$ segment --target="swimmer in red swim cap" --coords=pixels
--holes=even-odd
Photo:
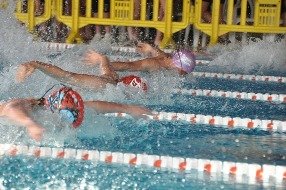
[[[143,79],[137,76],[133,75],[129,75],[129,76],[122,77],[119,81],[119,83],[123,83],[125,86],[129,86],[133,88],[141,89],[145,92],[146,92],[148,88],[147,85],[146,81]]]
[[[83,123],[84,117],[85,107],[96,111],[96,113],[116,113],[114,112],[126,113],[134,117],[146,117],[146,115],[153,115],[151,110],[141,106],[124,104],[117,103],[113,102],[99,101],[94,100],[88,101],[83,101],[81,97],[77,92],[70,88],[65,86],[58,89],[54,91],[46,97],[44,96],[54,87],[53,85],[40,99],[34,98],[18,98],[12,99],[5,101],[0,101],[0,120],[4,119],[5,121],[10,123],[9,126],[14,125],[25,127],[30,137],[37,141],[41,140],[45,131],[44,127],[39,124],[32,118],[32,113],[38,112],[37,111],[36,107],[43,107],[61,115],[64,120],[70,123],[73,128],[77,128]]]
[[[82,74],[66,71],[54,65],[37,61],[32,61],[25,63],[21,64],[16,75],[16,79],[19,83],[23,81],[37,70],[38,70],[51,77],[63,83],[83,88],[93,89],[97,91],[100,89],[105,88],[107,84],[117,85],[117,83],[125,81],[124,84],[128,84],[127,80],[131,77],[136,78],[134,81],[139,83],[144,80],[139,77],[133,75],[124,77],[120,79],[118,75],[114,70],[110,63],[107,57],[99,54],[95,52],[89,51],[85,56],[84,62],[89,65],[99,65],[100,69],[101,75],[97,76],[96,75]],[[145,81],[142,85],[142,88],[145,92],[147,89],[147,85]],[[137,87],[133,85],[135,83],[129,83],[131,87]]]
[[[93,110],[97,113],[116,113],[114,112],[126,113],[136,118],[141,117],[145,118],[147,114],[148,115],[153,115],[152,111],[142,106],[124,104],[102,101],[83,101],[78,93],[72,89],[68,87],[63,87],[57,90],[56,90],[47,97],[43,97],[39,99],[33,98],[18,98],[0,102],[0,119],[5,118],[12,123],[8,126],[15,125],[25,127],[30,137],[37,141],[41,140],[45,131],[43,127],[33,119],[35,117],[31,116],[38,110],[33,108],[40,107],[45,107],[51,110],[52,112],[60,114],[62,118],[69,122],[73,128],[77,128],[82,124],[84,117],[84,111],[85,107],[89,108]]]
[[[58,111],[58,112],[63,119],[69,123],[72,124],[72,127],[76,128],[80,126],[83,120],[84,116],[84,103],[81,97],[77,92],[72,89],[68,87],[63,87],[55,91],[48,96],[48,98],[44,99],[43,104],[47,107],[53,112]]]

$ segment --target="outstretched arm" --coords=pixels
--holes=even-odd
[[[16,79],[18,82],[22,82],[23,81],[33,73],[36,69],[39,70],[45,74],[60,81],[61,82],[72,82],[71,77],[73,73],[71,72],[66,71],[54,65],[38,61],[29,61],[31,62],[27,62],[20,65],[17,74]]]
[[[61,82],[76,86],[88,88],[94,88],[96,89],[104,87],[107,83],[116,84],[116,81],[112,78],[84,74],[80,74],[67,71],[64,70],[54,65],[49,64],[37,61],[31,61],[20,65],[16,78],[17,82],[22,82],[26,78],[29,76],[37,69],[44,73],[45,74]]]
[[[144,59],[135,61],[125,62],[112,62],[111,64],[114,69],[114,70],[119,71],[149,71],[147,72],[159,70],[162,68],[163,68],[162,63],[164,61],[164,57],[161,57],[159,56],[157,57],[148,58]]]
[[[153,115],[152,111],[144,107],[135,105],[131,105],[116,103],[112,102],[100,101],[87,101],[85,102],[85,106],[86,106],[93,109],[99,113],[115,113],[119,112],[122,113],[126,113],[134,117],[144,117],[147,115]]]
[[[29,134],[34,140],[38,141],[42,139],[42,137],[44,130],[40,125],[33,120],[29,114],[31,110],[35,103],[35,100],[31,99],[17,99],[15,100],[11,100],[6,103],[5,102],[2,106],[2,110],[0,116],[5,117],[9,119],[18,125],[26,127]]]
[[[160,56],[166,56],[166,53],[160,49],[156,47],[154,47],[147,43],[138,43],[137,47],[136,48],[137,51],[141,53],[145,54],[149,56],[155,57]]]
[[[137,51],[138,51],[145,54],[151,55],[151,57],[135,61],[124,62],[116,61],[111,63],[111,64],[115,71],[155,71],[164,68],[166,69],[166,66],[169,59],[169,55],[161,50],[157,48],[153,47],[149,44],[145,43],[139,43],[137,46]]]

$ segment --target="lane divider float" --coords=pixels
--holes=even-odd
[[[63,51],[67,49],[73,48],[76,45],[74,44],[62,43],[58,43],[57,43],[44,42],[40,44],[43,44],[46,49],[50,51]]]
[[[270,76],[254,75],[250,75],[234,74],[220,73],[202,72],[192,72],[193,76],[201,77],[214,78],[234,79],[239,80],[245,80],[256,81],[273,82],[277,82],[286,83],[286,77],[278,76]]]
[[[235,179],[239,183],[245,183],[254,184],[260,181],[267,183],[275,179],[275,185],[282,184],[286,179],[286,166],[280,165],[272,165],[266,164],[262,165],[255,163],[246,163],[227,161],[204,159],[190,158],[166,156],[128,153],[118,152],[104,151],[81,149],[34,146],[7,144],[0,144],[0,156],[17,156],[19,155],[30,156],[38,158],[72,159],[84,161],[99,162],[110,164],[122,164],[132,166],[143,166],[152,167],[157,169],[170,170],[176,172],[189,172],[194,171],[203,172],[212,175],[223,175],[224,180]],[[246,176],[248,180],[244,180]]]
[[[175,93],[196,96],[200,96],[219,97],[232,98],[249,100],[258,101],[265,101],[279,103],[286,103],[286,94],[281,94],[261,93],[248,92],[228,91],[216,90],[202,89],[176,89],[172,92]]]
[[[257,129],[265,131],[276,132],[286,132],[286,121],[274,120],[265,120],[245,118],[236,117],[204,115],[198,114],[194,114],[190,113],[188,114],[184,113],[166,112],[154,112],[154,115],[146,115],[147,119],[161,121],[175,121],[188,122],[194,124],[203,124],[212,126],[217,127],[226,127],[230,129],[238,128],[251,130],[253,129]],[[117,117],[130,118],[131,116],[125,113],[106,113],[105,116]]]

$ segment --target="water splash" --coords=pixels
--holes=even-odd
[[[285,57],[286,49],[286,39],[276,42],[270,42],[261,40],[251,41],[247,44],[240,44],[240,43],[225,45],[221,45],[219,44],[213,47],[208,48],[208,52],[217,56],[211,63],[211,65],[220,67],[221,71],[223,68],[223,72],[250,74],[264,75],[269,73],[269,69],[272,72],[278,72],[285,76],[286,72],[286,55]]]
[[[1,59],[5,66],[17,65],[23,62],[35,59],[38,60],[47,60],[43,55],[43,47],[38,43],[34,41],[32,34],[27,31],[27,27],[15,18],[13,13],[15,9],[15,5],[11,4],[8,8],[0,11],[0,24],[1,28],[0,33],[0,55]]]

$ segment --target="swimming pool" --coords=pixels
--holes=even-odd
[[[142,74],[150,83],[149,94],[130,94],[128,99],[120,89],[109,87],[101,93],[83,91],[83,97],[88,98],[145,105],[161,114],[155,118],[135,120],[122,114],[97,115],[87,112],[85,124],[77,132],[67,129],[59,130],[48,115],[40,115],[44,124],[51,129],[41,144],[37,144],[29,139],[22,129],[14,128],[7,129],[7,125],[0,125],[0,189],[145,189],[285,189],[286,146],[285,135],[285,118],[286,70],[285,43],[260,42],[247,45],[214,46],[208,50],[214,60],[209,63],[209,57],[195,68],[195,72],[184,79],[169,73],[159,73],[151,76]],[[123,60],[141,58],[130,48],[121,47],[117,49],[101,43],[91,44],[87,46],[78,45],[71,48],[67,45],[34,43],[25,28],[21,28],[14,19],[3,11],[0,14],[0,62],[1,68],[0,98],[7,99],[13,97],[40,97],[49,87],[57,82],[39,73],[35,74],[23,84],[15,84],[14,77],[16,67],[19,63],[34,59],[57,64],[63,68],[76,72],[97,73],[97,69],[87,68],[80,63],[82,55],[89,47],[108,54],[111,59]]]
[[[285,188],[286,147],[285,134],[285,115],[286,111],[285,102],[285,71],[281,69],[260,69],[258,73],[256,69],[249,71],[228,70],[213,61],[207,65],[203,64],[197,66],[193,74],[184,79],[165,73],[158,73],[155,77],[145,76],[151,86],[148,95],[136,94],[124,99],[120,92],[109,88],[103,93],[97,93],[92,96],[91,92],[87,92],[87,97],[131,103],[143,104],[160,113],[158,117],[154,118],[135,120],[122,114],[110,114],[101,117],[88,112],[85,124],[76,132],[56,131],[58,136],[64,136],[55,140],[54,133],[50,135],[43,144],[35,144],[25,138],[23,133],[13,138],[18,131],[6,132],[1,128],[2,135],[0,154],[0,189],[22,188],[33,189],[44,189],[48,188],[61,189],[259,189],[264,188],[281,189]],[[14,96],[41,95],[47,86],[56,82],[43,76],[39,73],[27,81],[23,87],[8,83],[12,77],[13,72],[4,68],[2,79],[6,78],[5,89],[6,95],[2,94],[1,97],[9,96],[14,93]],[[84,51],[83,47],[76,47],[65,52],[47,56],[49,60],[57,62],[62,61],[61,66],[72,69],[70,61],[74,59],[73,54]],[[138,58],[138,54],[122,52],[116,59]],[[43,84],[35,84],[30,82],[36,80],[43,81]],[[117,92],[116,97],[111,92]],[[39,88],[38,92],[32,91]]]

